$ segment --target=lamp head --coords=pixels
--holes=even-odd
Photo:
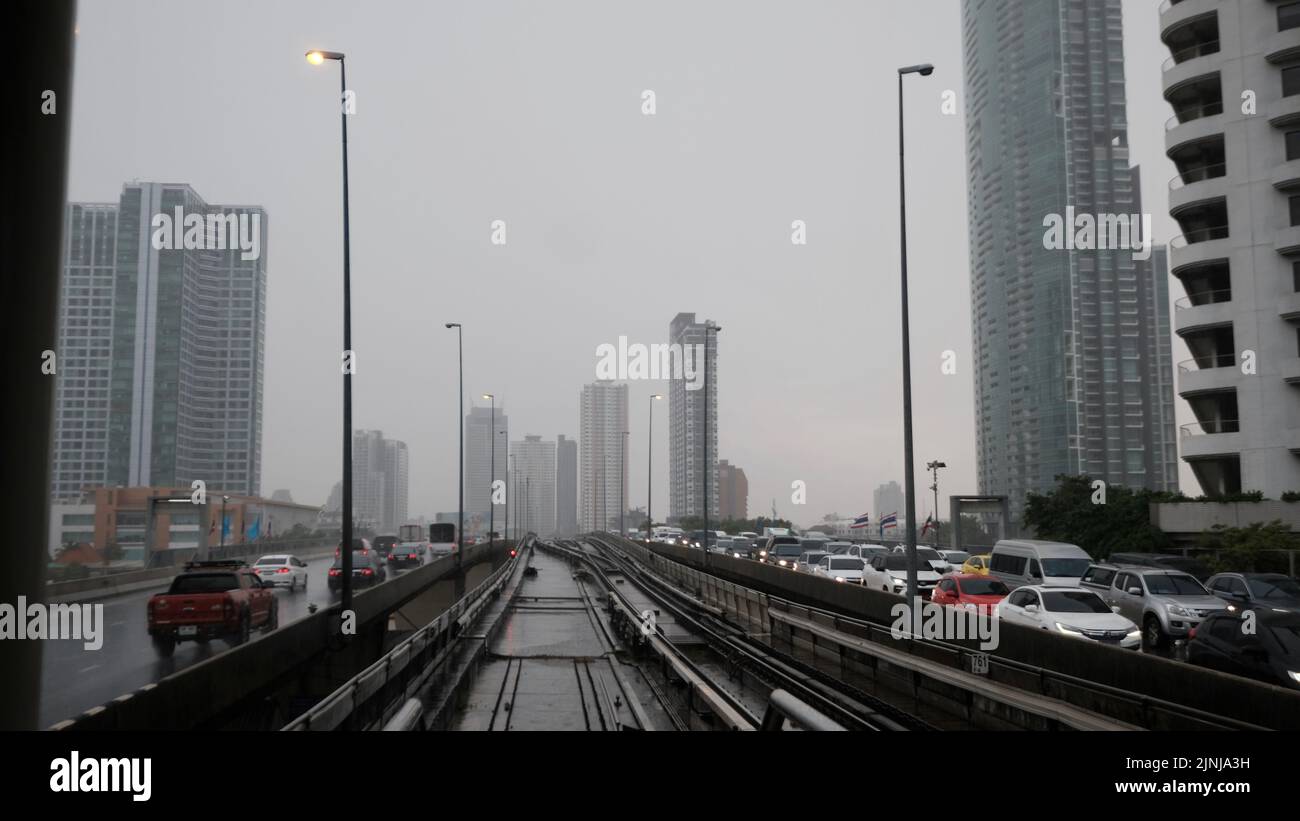
[[[310,50],[305,56],[308,62],[313,65],[320,65],[327,60],[338,60],[340,61],[344,59],[344,54],[340,52],[317,50]]]
[[[926,63],[900,68],[898,70],[899,74],[918,73],[924,76],[928,76],[932,74],[934,70],[934,65]]]

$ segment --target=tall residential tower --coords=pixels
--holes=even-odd
[[[1019,520],[1026,493],[1051,489],[1058,474],[1088,474],[1112,483],[1163,490],[1177,488],[1176,456],[1172,448],[1174,423],[1163,271],[1157,271],[1142,211],[1137,170],[1129,165],[1120,0],[963,0],[970,262],[978,484],[981,493],[1009,496],[1014,518]],[[1084,230],[1090,221],[1110,227],[1104,247]]]

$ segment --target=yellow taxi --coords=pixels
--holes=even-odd
[[[960,572],[964,574],[989,575],[989,564],[990,556],[987,554],[970,556],[963,564]]]

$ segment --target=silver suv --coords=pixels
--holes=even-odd
[[[1080,581],[1081,586],[1095,590],[1113,607],[1142,628],[1144,645],[1159,648],[1167,645],[1170,639],[1184,637],[1205,618],[1212,614],[1226,609],[1226,602],[1210,594],[1192,575],[1177,571],[1145,567],[1103,564],[1091,566]]]

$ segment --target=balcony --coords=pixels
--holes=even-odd
[[[1230,302],[1232,297],[1231,289],[1217,289],[1219,290],[1199,291],[1175,301],[1175,310],[1183,310],[1208,305]]]
[[[1300,28],[1293,28],[1273,33],[1265,39],[1263,52],[1267,61],[1275,65],[1293,60],[1300,56]]]
[[[1166,0],[1159,5],[1159,20],[1163,38],[1173,29],[1178,27],[1195,17],[1215,13],[1218,6],[1217,0]]]
[[[1242,376],[1236,367],[1236,358],[1234,353],[1227,353],[1183,361],[1178,366],[1177,390],[1180,397],[1186,398],[1208,392],[1221,392],[1234,389]]]
[[[1216,71],[1220,69],[1219,42],[1215,41],[1183,50],[1166,60],[1163,68],[1162,85],[1167,88],[1186,82],[1206,73]]]
[[[1281,368],[1281,374],[1283,379],[1286,383],[1294,386],[1300,389],[1300,356],[1284,361]]]
[[[1268,104],[1268,110],[1260,112],[1269,117],[1270,126],[1279,127],[1289,126],[1300,121],[1300,95],[1294,95],[1281,98]]]
[[[1292,256],[1300,254],[1300,226],[1290,226],[1276,231],[1273,245],[1276,251],[1284,256]]]
[[[1173,319],[1174,332],[1181,336],[1197,333],[1220,327],[1231,326],[1235,309],[1231,301],[1201,305],[1192,305],[1176,310]]]
[[[1271,183],[1275,189],[1284,191],[1294,188],[1300,187],[1300,160],[1290,160],[1275,167],[1270,176]]]
[[[1184,424],[1180,428],[1179,448],[1183,459],[1198,459],[1235,456],[1241,452],[1242,439],[1237,420],[1217,420],[1213,422]]]
[[[1174,177],[1169,182],[1169,212],[1174,213],[1201,201],[1217,199],[1226,199],[1227,190],[1226,165],[1221,163],[1216,165],[1191,167],[1185,172]]]
[[[1283,320],[1293,323],[1300,323],[1300,293],[1292,292],[1283,296],[1279,301],[1279,315]]]

